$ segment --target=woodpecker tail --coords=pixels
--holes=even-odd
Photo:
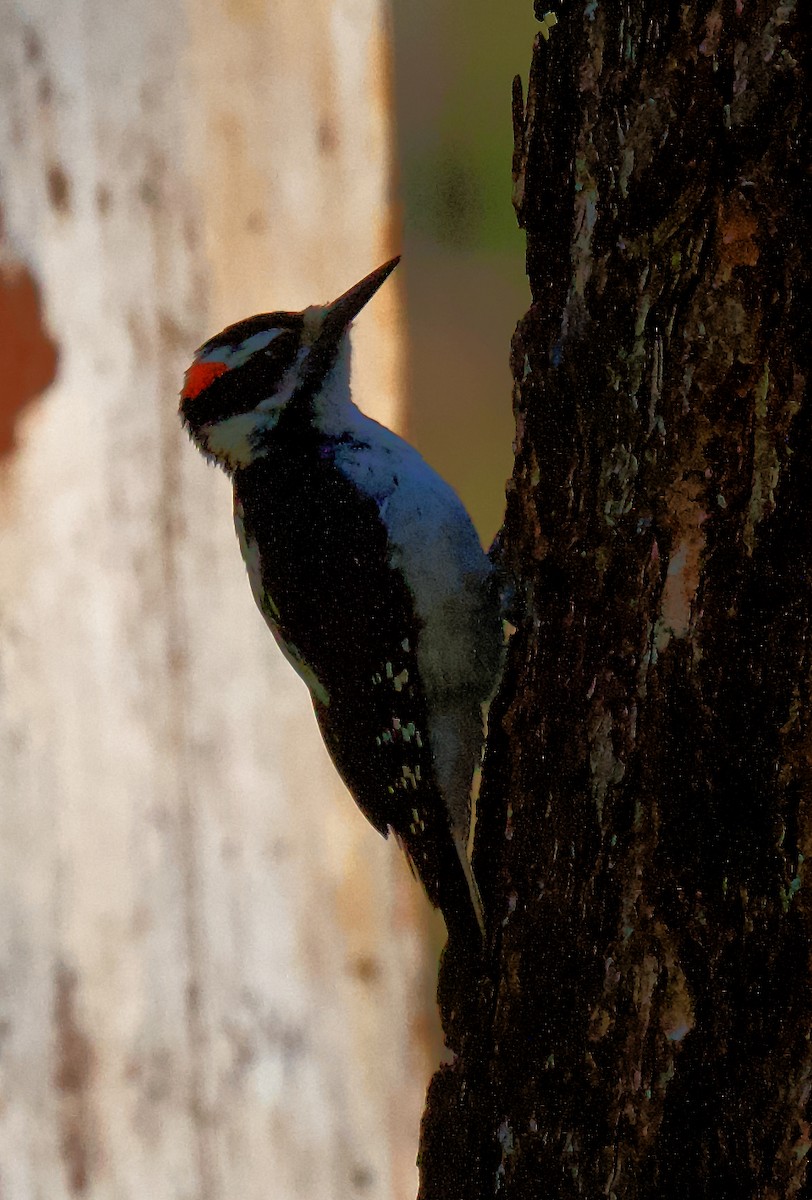
[[[467,852],[466,846],[455,835],[454,845],[467,887],[470,906],[473,911],[483,942],[485,941],[486,935],[484,908],[481,896]]]
[[[479,890],[464,845],[450,836],[432,846],[431,860],[427,861],[427,847],[425,841],[411,842],[395,831],[396,839],[406,857],[413,874],[419,879],[432,905],[441,910],[450,936],[482,945],[486,937],[484,910]]]

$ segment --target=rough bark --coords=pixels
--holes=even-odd
[[[487,962],[444,972],[445,1027],[458,1058],[433,1081],[422,1137],[422,1199],[458,1197],[756,1200],[810,1195],[810,889],[806,866],[812,846],[810,695],[812,580],[812,400],[810,394],[809,28],[794,4],[736,2],[674,5],[600,3],[566,11],[535,45],[527,105],[516,95],[515,203],[527,236],[533,306],[518,326],[513,347],[518,450],[503,537],[504,558],[520,580],[507,678],[494,708],[477,832],[476,864],[494,926]]]
[[[385,12],[379,0],[127,2],[0,0],[0,204],[4,212],[0,268],[0,1045],[0,1196],[5,1200],[143,1200],[404,1197],[415,1192],[414,1150],[426,1071],[421,945],[413,916],[424,904],[399,855],[371,829],[339,786],[319,739],[305,689],[279,654],[253,604],[234,536],[228,484],[188,445],[175,411],[184,369],[204,336],[253,311],[299,307],[333,297],[391,254],[389,99]],[[359,322],[359,400],[386,421],[397,411],[396,279]]]

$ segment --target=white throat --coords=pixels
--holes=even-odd
[[[324,380],[322,387],[314,396],[313,404],[314,422],[317,429],[328,436],[339,436],[343,433],[352,431],[360,414],[352,400],[351,387],[351,348],[349,334],[342,337],[336,362]]]

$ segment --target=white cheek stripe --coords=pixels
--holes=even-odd
[[[204,425],[199,434],[200,442],[208,453],[232,470],[249,465],[257,456],[252,440],[262,423],[255,410],[247,413]]]
[[[200,430],[199,441],[205,451],[231,471],[246,467],[264,452],[256,445],[255,437],[263,431],[272,429],[278,421],[281,411],[294,393],[299,381],[301,363],[310,351],[303,347],[298,353],[295,361],[285,374],[276,390],[250,411],[204,425]],[[266,334],[256,335],[242,344],[240,352],[253,343],[250,353],[256,352],[258,338],[269,341],[281,331],[270,331],[270,335]],[[226,361],[222,358],[216,358],[213,350],[210,355],[199,361]],[[236,364],[233,355],[228,361],[229,368]]]
[[[282,408],[292,397],[300,380],[302,364],[310,352],[308,347],[302,347],[298,352],[296,358],[283,377],[273,394],[262,401],[256,407],[257,412],[264,413]]]

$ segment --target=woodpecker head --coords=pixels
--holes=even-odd
[[[229,326],[200,346],[186,374],[180,400],[180,416],[200,450],[230,472],[249,463],[255,454],[257,439],[277,424],[283,412],[301,408],[305,416],[334,366],[352,321],[399,263],[396,257],[369,274],[331,304],[310,307],[299,313],[281,312],[259,314]]]

